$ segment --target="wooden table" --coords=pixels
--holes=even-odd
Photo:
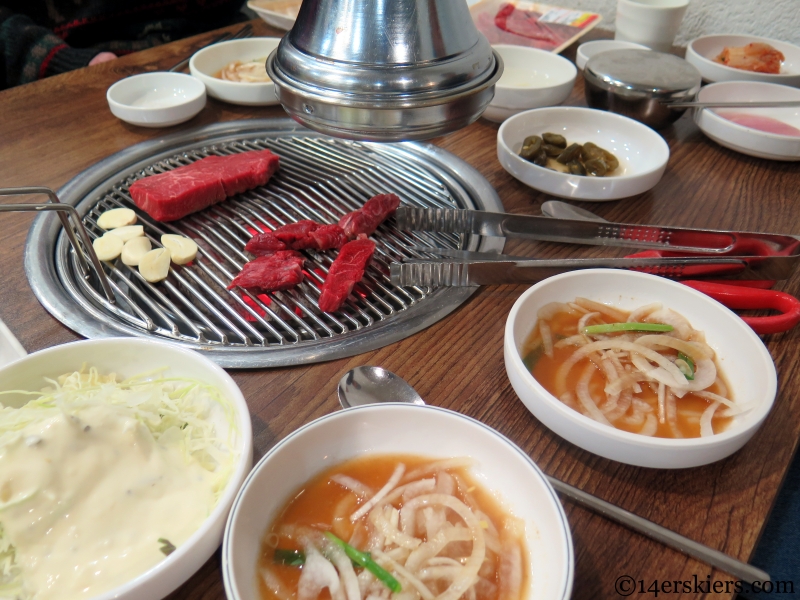
[[[383,365],[409,380],[429,403],[456,410],[489,424],[521,446],[549,474],[742,560],[750,559],[797,444],[800,427],[799,331],[764,337],[777,366],[780,391],[774,409],[756,436],[736,455],[707,467],[670,471],[630,467],[594,456],[557,437],[532,417],[513,392],[504,370],[502,344],[505,316],[526,286],[484,287],[456,312],[424,331],[391,346],[350,358],[310,366],[232,372],[252,408],[256,460],[280,439],[307,422],[337,409],[335,387],[344,372],[359,364]],[[42,185],[57,189],[93,163],[134,144],[185,128],[227,120],[283,115],[281,107],[245,108],[209,100],[207,107],[192,121],[165,131],[131,127],[111,116],[104,95],[111,83],[131,74],[166,68],[214,37],[207,34],[0,93],[0,187]],[[800,176],[797,164],[761,160],[731,152],[708,140],[686,115],[663,134],[672,152],[666,174],[654,190],[637,197],[614,202],[582,204],[611,221],[800,233],[800,212],[796,207]],[[669,580],[732,581],[731,577],[566,502],[576,555],[574,599],[615,598],[614,581],[623,574],[645,582]],[[7,212],[0,217],[0,316],[29,352],[78,339],[40,306],[29,287],[22,267],[22,253],[31,216]],[[546,196],[517,182],[498,165],[495,147],[497,125],[481,119],[473,125],[434,142],[471,163],[496,188],[508,212],[537,214]],[[218,554],[171,597],[216,599],[224,597]],[[507,244],[507,252],[555,256],[578,255],[563,246],[519,242]],[[582,83],[579,79],[567,104],[584,105]],[[800,294],[800,276],[778,286],[791,293]],[[280,35],[259,22],[255,24],[260,34]],[[732,593],[713,594],[709,597],[730,597]],[[692,591],[681,597],[701,597]],[[3,202],[26,201],[10,197]]]

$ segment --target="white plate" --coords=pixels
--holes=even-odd
[[[258,463],[246,480],[233,506],[224,536],[222,558],[225,588],[228,600],[259,600],[257,562],[264,533],[286,502],[314,475],[345,460],[370,454],[413,454],[438,458],[468,456],[477,462],[471,473],[484,487],[493,491],[500,504],[525,523],[525,535],[528,552],[529,586],[524,595],[525,600],[568,600],[572,588],[574,561],[570,530],[560,501],[540,470],[526,454],[506,438],[484,424],[458,413],[435,407],[406,404],[382,404],[349,409],[320,418],[295,431],[275,446]]]
[[[514,390],[531,413],[559,436],[592,453],[627,464],[655,468],[684,468],[700,466],[722,459],[737,451],[754,435],[772,408],[777,390],[777,374],[768,350],[749,326],[730,310],[708,296],[679,283],[661,277],[624,270],[592,269],[571,272],[546,279],[527,290],[515,303],[507,319],[504,340],[504,355],[507,374]],[[536,323],[538,310],[550,302],[569,302],[578,296],[630,310],[656,302],[683,315],[694,328],[705,333],[707,342],[716,351],[718,363],[729,384],[735,402],[751,408],[736,416],[725,431],[709,437],[678,439],[656,438],[623,431],[600,423],[570,408],[552,395],[535,379],[523,363],[521,350]]]
[[[669,157],[669,148],[663,138],[652,129],[632,119],[613,113],[594,109],[571,107],[552,107],[536,109],[520,113],[506,120],[498,131],[497,144],[498,159],[503,167],[514,177],[533,188],[552,195],[575,200],[609,201],[641,194],[656,185],[664,173]],[[546,132],[562,134],[570,144],[592,142],[615,155],[621,164],[613,176],[595,177],[566,174],[536,165],[519,156],[523,141],[527,136],[540,135]]]
[[[0,319],[0,368],[27,355],[26,351],[6,325]]]
[[[293,27],[301,4],[301,0],[248,0],[247,7],[254,11],[258,16],[268,24],[279,29],[288,31]]]
[[[192,118],[202,110],[206,102],[206,90],[204,84],[187,74],[166,72],[152,72],[127,77],[110,86],[107,92],[107,100],[112,114],[124,121],[134,125],[153,128],[172,126],[186,121]]]
[[[225,489],[217,504],[200,527],[187,541],[154,567],[124,584],[97,596],[92,600],[157,600],[166,596],[185,582],[212,556],[219,546],[229,509],[252,464],[252,429],[248,407],[238,386],[225,371],[200,353],[162,342],[131,337],[87,340],[57,346],[33,353],[0,369],[0,380],[3,390],[26,389],[39,389],[45,385],[44,377],[55,379],[59,375],[80,370],[84,364],[95,367],[102,373],[113,372],[124,378],[168,367],[164,374],[194,379],[215,386],[231,403],[233,409],[229,419],[220,413],[211,417],[222,433],[234,423],[239,433],[234,442],[238,456]]]
[[[800,136],[794,136],[771,133],[736,123],[724,117],[724,114],[743,114],[773,118],[800,130],[800,106],[788,108],[705,109],[699,110],[695,109],[694,118],[699,128],[710,138],[726,148],[752,156],[774,160],[793,161],[800,161]],[[698,95],[698,101],[800,101],[800,90],[793,87],[760,82],[732,81],[710,84],[702,88]]]
[[[710,35],[697,38],[690,43],[686,52],[686,60],[698,68],[704,80],[709,82],[732,81],[758,81],[800,87],[800,47],[781,41],[749,35]],[[755,42],[767,43],[782,52],[785,58],[783,62],[780,74],[759,73],[733,68],[716,62],[712,60],[721,53],[725,47],[740,47]]]
[[[221,79],[216,75],[230,63],[236,61],[249,62],[255,60],[264,61],[264,72],[266,76],[266,58],[277,48],[281,38],[260,37],[231,40],[210,45],[196,52],[191,58],[189,64],[190,73],[204,84],[211,97],[234,104],[260,106],[278,104],[273,82],[235,82]]]

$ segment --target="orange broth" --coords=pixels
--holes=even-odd
[[[559,368],[576,350],[577,346],[568,346],[554,349],[553,358],[546,356],[541,350],[539,333],[538,322],[523,348],[522,356],[526,366],[538,382],[549,392],[573,409],[586,414],[577,399],[572,403],[562,400],[556,387],[555,377]],[[709,401],[690,392],[682,398],[676,398],[678,430],[683,438],[700,437],[700,416],[709,405]],[[550,327],[554,341],[578,334],[578,325],[581,315],[574,315],[567,312],[559,312],[551,319],[546,321]],[[605,398],[604,388],[606,384],[605,378],[599,368],[589,381],[589,388],[593,399]],[[590,362],[590,358],[583,358],[571,370],[567,379],[567,388],[574,396],[578,381],[582,372]],[[645,382],[641,382],[642,392],[633,396],[645,401],[658,410],[657,394]],[[732,417],[720,417],[715,414],[711,422],[714,433],[722,432],[731,422]],[[676,438],[668,423],[659,423],[654,437]],[[616,428],[634,433],[641,429],[641,425],[631,425],[621,421],[624,416],[613,423]],[[723,390],[715,383],[706,390],[721,395]],[[722,377],[716,360],[718,377]],[[632,414],[630,407],[626,415]]]
[[[301,545],[288,537],[278,534],[282,526],[291,525],[307,526],[323,531],[331,531],[341,539],[348,540],[356,527],[360,526],[362,519],[353,526],[347,517],[333,520],[339,503],[347,503],[347,516],[356,511],[360,503],[354,494],[344,487],[329,480],[333,475],[340,474],[354,478],[376,491],[382,488],[389,479],[398,463],[406,465],[406,473],[438,460],[412,455],[376,455],[349,460],[326,470],[315,477],[293,495],[267,530],[263,540],[259,566],[271,569],[295,599],[301,568],[277,564],[274,560],[275,548],[290,550],[302,550]],[[500,529],[508,514],[491,494],[471,479],[466,469],[445,469],[449,473],[467,484],[466,495],[459,488],[454,495],[467,504],[476,502],[478,508]],[[265,600],[279,600],[258,577],[261,597]],[[523,543],[522,552],[523,579],[521,589],[527,589],[526,549]],[[478,594],[477,600],[498,600],[499,593],[492,596]],[[494,565],[494,574],[490,580],[499,586],[499,569]],[[330,592],[325,588],[319,596],[319,600],[330,600]],[[396,508],[400,508],[403,502],[399,499],[391,504]],[[357,549],[363,550],[362,544],[352,543]],[[456,542],[452,544],[467,544],[471,547],[471,542]]]

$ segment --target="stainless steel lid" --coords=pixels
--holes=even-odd
[[[267,61],[267,70],[275,83],[277,96],[291,116],[308,127],[327,134],[354,139],[378,141],[416,140],[429,138],[456,130],[477,119],[492,99],[495,83],[502,73],[502,61],[473,23],[466,3],[462,0],[393,0],[387,3],[368,0],[304,0],[294,26]]]
[[[694,97],[701,85],[701,76],[698,70],[686,61],[674,55],[646,50],[623,49],[599,53],[587,62],[584,72],[584,76],[587,82],[623,97],[645,97],[665,101],[673,101]]]

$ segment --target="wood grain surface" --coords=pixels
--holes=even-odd
[[[502,343],[506,315],[526,286],[484,287],[458,310],[425,331],[387,347],[350,358],[310,366],[232,372],[252,411],[256,460],[280,439],[310,420],[337,410],[335,387],[344,371],[361,364],[382,365],[409,380],[430,404],[454,409],[489,424],[525,449],[545,472],[696,540],[746,561],[751,557],[797,444],[800,427],[800,348],[797,331],[763,337],[779,372],[779,396],[765,424],[744,449],[727,459],[705,467],[670,471],[631,467],[597,457],[553,435],[528,412],[512,391],[504,369]],[[281,107],[237,107],[212,100],[191,122],[161,131],[128,126],[111,115],[104,96],[109,85],[128,75],[167,68],[217,35],[206,34],[0,93],[0,187],[43,185],[56,189],[97,161],[137,143],[191,127],[227,120],[283,115]],[[706,138],[686,115],[663,133],[672,153],[663,179],[651,192],[617,202],[581,204],[609,220],[636,223],[800,233],[800,212],[797,208],[800,173],[797,164],[762,160],[728,151]],[[733,581],[732,577],[565,502],[574,542],[576,566],[573,598],[580,600],[615,598],[614,581],[623,574],[645,582],[668,580]],[[42,309],[28,286],[21,261],[31,214],[0,213],[0,316],[29,352],[79,338]],[[496,157],[497,125],[482,120],[434,142],[469,162],[495,187],[508,212],[537,215],[546,196],[516,181],[501,168]],[[224,597],[218,553],[170,598],[219,599]],[[598,251],[545,243],[515,242],[506,245],[506,252],[536,256],[578,256]],[[668,594],[669,598],[732,597],[732,593],[692,593]],[[585,106],[580,78],[567,104]],[[800,280],[797,276],[777,288],[800,294]],[[259,34],[280,34],[257,21]],[[26,201],[18,198],[1,198],[3,202]],[[594,31],[589,37],[608,35]],[[575,47],[565,53],[574,58]]]

